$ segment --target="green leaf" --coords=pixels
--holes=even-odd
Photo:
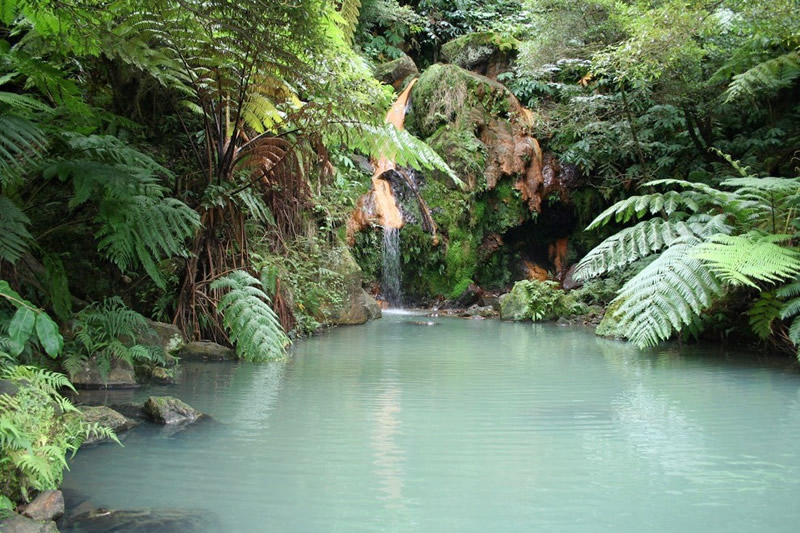
[[[45,313],[41,312],[36,318],[36,332],[40,343],[50,357],[55,358],[60,352],[63,346],[63,339],[59,332],[57,324]]]
[[[21,348],[27,341],[31,335],[35,324],[36,316],[33,310],[27,307],[20,307],[14,315],[9,325],[8,333],[10,338],[17,346],[13,347],[15,351],[14,355],[21,353]]]

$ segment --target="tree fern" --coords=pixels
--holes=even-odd
[[[338,12],[341,18],[340,24],[345,39],[350,43],[352,43],[357,25],[359,20],[359,15],[361,7],[361,0],[342,0],[340,3],[340,8]]]
[[[772,284],[791,278],[800,273],[800,255],[792,249],[776,244],[788,241],[789,235],[760,235],[755,232],[742,235],[724,235],[720,234],[712,236],[709,241],[702,244],[693,251],[694,256],[700,259],[724,282],[733,285],[746,285],[758,289],[757,281]]]
[[[692,250],[702,242],[696,236],[687,236],[677,240],[654,261],[625,284],[614,301],[621,302],[615,314],[628,339],[639,347],[651,346],[667,339],[693,321],[696,316],[709,306],[723,288],[711,269],[693,255]]]
[[[725,94],[725,103],[745,98],[755,100],[762,96],[774,94],[779,90],[790,86],[800,75],[800,50],[796,49],[782,55],[762,62],[742,73],[735,75]]]
[[[240,358],[252,361],[262,361],[284,358],[286,349],[290,342],[280,324],[278,317],[268,304],[270,300],[263,291],[259,281],[244,271],[235,271],[215,281],[212,285],[212,289],[225,291],[217,306],[218,311],[223,317],[223,324],[227,330]]]
[[[33,238],[28,230],[30,223],[30,219],[17,207],[15,203],[5,196],[0,195],[0,234],[2,234],[2,239],[0,239],[0,261],[6,261],[13,264],[28,251]]]
[[[747,312],[751,329],[760,339],[764,340],[771,336],[773,332],[773,322],[780,316],[783,303],[776,296],[775,291],[764,291],[755,301]]]

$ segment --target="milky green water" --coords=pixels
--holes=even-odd
[[[284,364],[185,363],[179,386],[136,391],[137,400],[153,393],[172,394],[213,416],[219,423],[172,435],[144,427],[126,435],[124,448],[109,444],[81,451],[73,461],[64,486],[84,492],[97,505],[115,508],[156,507],[208,508],[217,513],[223,531],[326,532],[529,532],[533,531],[704,532],[799,531],[800,516],[800,376],[727,359],[724,353],[675,347],[642,353],[622,343],[599,339],[587,330],[554,326],[438,318],[434,327],[409,324],[422,318],[396,314],[364,326],[344,328],[296,344],[290,360]]]

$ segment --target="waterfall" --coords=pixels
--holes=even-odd
[[[384,299],[392,307],[402,307],[401,279],[400,235],[400,229],[384,225],[383,230],[383,245],[382,254],[383,258],[382,289]]]

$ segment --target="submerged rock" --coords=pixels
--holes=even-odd
[[[23,515],[34,520],[41,521],[54,521],[61,517],[64,513],[65,506],[63,494],[57,490],[48,490],[42,492],[30,503],[23,509]]]
[[[176,383],[174,377],[170,371],[165,368],[161,367],[154,367],[150,373],[150,378],[153,382],[164,385]]]
[[[179,355],[182,360],[189,361],[225,361],[235,359],[235,351],[231,348],[209,341],[195,341],[187,343],[180,351]]]
[[[470,306],[465,312],[466,316],[472,317],[476,317],[487,318],[497,316],[497,311],[491,306],[481,306],[477,305]]]
[[[112,510],[100,508],[77,515],[60,525],[61,533],[75,532],[86,533],[109,533],[113,532],[140,533],[195,533],[221,531],[216,515],[207,510],[193,509],[152,509],[130,510]]]
[[[187,404],[176,398],[169,396],[150,396],[144,405],[144,412],[153,422],[166,425],[191,423],[207,416],[203,413],[197,411]]]
[[[100,369],[97,356],[94,356],[86,361],[78,372],[71,376],[71,382],[76,388],[93,389],[115,389],[134,388],[138,387],[133,366],[129,363],[121,359],[115,359],[111,361],[111,366],[108,374],[104,376]]]
[[[96,423],[111,429],[118,434],[134,427],[140,423],[135,420],[128,418],[111,408],[104,406],[83,406],[78,408],[81,411],[84,421],[88,423]],[[84,441],[84,445],[94,444],[109,440],[104,437],[93,433]]]
[[[7,533],[60,533],[54,521],[38,521],[12,512],[10,515],[4,518],[0,519],[0,532]]]

